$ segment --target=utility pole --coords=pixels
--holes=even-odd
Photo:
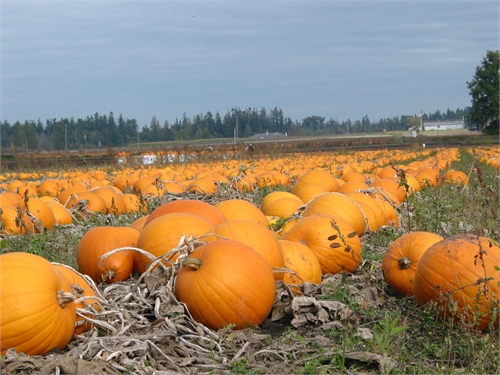
[[[422,133],[424,129],[423,128],[423,122],[422,113],[422,109],[420,109],[420,132]]]
[[[65,150],[66,152],[68,148],[67,147],[67,124],[65,124]]]
[[[138,151],[140,147],[139,132],[139,126],[137,123],[137,147]]]

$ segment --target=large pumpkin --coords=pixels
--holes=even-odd
[[[275,280],[267,262],[256,252],[245,244],[231,240],[216,240],[194,250],[183,263],[176,280],[175,291],[179,301],[185,303],[194,319],[212,329],[217,330],[231,324],[237,329],[260,325],[268,316],[274,303],[275,295]]]
[[[282,268],[285,266],[282,250],[278,241],[279,237],[276,233],[272,231],[262,224],[249,220],[230,220],[215,227],[213,233],[217,235],[244,243],[259,253],[267,262],[271,267]],[[275,271],[274,276],[277,281],[283,279],[283,273]],[[209,241],[219,238],[214,236],[206,239]]]
[[[300,294],[300,290],[297,286],[303,285],[304,282],[320,284],[322,280],[321,266],[314,252],[308,247],[298,242],[283,240],[279,241],[283,254],[286,268],[294,272],[284,272],[283,282],[291,286],[292,292],[297,295]]]
[[[72,338],[76,319],[74,297],[69,283],[60,273],[53,268],[50,262],[39,256],[27,253],[7,253],[0,255],[0,351],[2,355],[10,348],[15,348],[18,353],[24,353],[28,355],[43,355],[53,349],[57,348],[63,350]]]
[[[283,237],[283,239],[302,243],[310,248],[316,255],[320,263],[323,274],[332,274],[348,272],[354,272],[358,267],[361,261],[361,249],[362,245],[359,237],[351,225],[341,218],[329,215],[321,215],[319,214],[306,217],[298,221]]]
[[[214,230],[214,225],[209,221],[201,216],[190,213],[180,212],[174,212],[162,215],[153,220],[142,228],[137,244],[138,247],[148,252],[155,257],[162,256],[175,248],[179,243],[183,235],[187,238],[191,236],[199,237]],[[138,270],[141,273],[145,272],[151,262],[150,258],[142,254],[139,255]],[[176,257],[170,260],[175,261]]]
[[[406,295],[413,295],[413,284],[416,270],[421,257],[430,246],[442,240],[442,236],[429,232],[413,232],[402,235],[392,243],[384,254],[382,261],[382,269],[386,282],[394,289],[400,293]]]
[[[120,227],[102,226],[92,228],[83,235],[77,247],[77,263],[80,272],[89,275],[96,283],[105,282],[110,283],[127,280],[134,271],[137,256],[137,252],[133,250],[122,250],[103,259],[100,258],[109,251],[124,247],[136,247],[140,232],[131,227]]]
[[[20,207],[28,213],[31,214],[35,225],[35,230],[39,231],[44,228],[51,230],[55,226],[56,220],[54,213],[51,207],[45,202],[39,198],[33,197],[26,197],[26,199],[23,199],[20,205]]]
[[[96,311],[100,310],[97,298],[91,298],[96,296],[96,294],[91,286],[80,273],[71,267],[60,263],[52,263],[52,266],[62,274],[70,284],[74,295],[77,300],[75,303],[77,308],[84,308],[88,307]],[[82,316],[77,315],[74,332],[76,334],[80,334],[91,329],[93,325]]]
[[[424,253],[417,267],[414,282],[414,294],[418,304],[422,306],[432,301],[439,307],[441,316],[452,317],[457,320],[464,318],[474,329],[485,330],[493,320],[496,327],[499,323],[498,308],[500,301],[499,287],[500,281],[500,248],[488,238],[471,234],[458,234],[447,238],[433,245]]]

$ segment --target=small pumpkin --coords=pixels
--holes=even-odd
[[[15,348],[18,353],[23,353],[27,355],[43,355],[55,348],[63,350],[72,339],[76,318],[74,298],[69,282],[57,271],[53,268],[50,262],[42,257],[29,253],[15,252],[0,255],[0,352],[3,356],[9,348]]]
[[[404,295],[413,295],[413,284],[416,270],[421,257],[430,246],[442,240],[442,236],[429,232],[420,231],[407,233],[399,237],[389,246],[382,259],[382,269],[384,278],[389,285],[398,292]]]
[[[493,241],[485,237],[467,233],[453,235],[429,247],[419,261],[415,275],[414,284],[414,295],[418,304],[422,306],[432,301],[437,305],[441,317],[449,317],[455,320],[464,319],[473,328],[479,330],[485,330],[492,322],[495,327],[499,324],[498,309],[500,302],[500,295],[499,291],[500,277],[499,265],[500,249]]]
[[[125,250],[117,252],[103,259],[100,258],[109,251],[124,247],[137,247],[137,243],[140,233],[135,229],[131,227],[115,227],[102,226],[92,228],[83,235],[78,244],[77,249],[77,263],[80,272],[89,276],[97,283],[105,282],[110,283],[127,280],[134,271],[135,264],[137,263],[137,252],[133,250]]]
[[[194,319],[212,329],[219,330],[233,323],[235,329],[241,329],[262,324],[269,314],[274,304],[276,287],[274,278],[268,264],[255,250],[240,242],[232,240],[216,240],[195,249],[184,261],[178,273],[175,285],[175,292],[180,302],[185,303]]]
[[[286,268],[294,272],[285,272],[284,274],[283,281],[290,286],[294,295],[301,295],[299,286],[300,286],[307,282],[316,284],[320,284],[322,280],[321,266],[315,254],[309,247],[298,242],[284,240],[280,240],[279,243],[281,247],[283,254]]]

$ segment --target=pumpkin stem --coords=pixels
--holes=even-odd
[[[106,276],[108,280],[112,280],[116,276],[116,272],[112,270],[108,270],[106,273]]]
[[[412,262],[406,257],[405,257],[398,259],[398,264],[400,269],[407,269],[411,266]]]
[[[69,292],[63,292],[65,291],[58,290],[57,296],[58,304],[63,308],[69,303],[75,301],[75,297],[73,293]]]
[[[193,270],[197,270],[201,264],[201,260],[198,258],[186,258],[182,263],[183,267],[189,267],[193,269]]]

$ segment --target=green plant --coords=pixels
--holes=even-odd
[[[388,353],[393,340],[395,336],[409,328],[408,326],[397,326],[400,319],[400,315],[393,318],[387,313],[386,313],[383,320],[375,324],[373,331],[375,348],[376,351],[387,354]]]

